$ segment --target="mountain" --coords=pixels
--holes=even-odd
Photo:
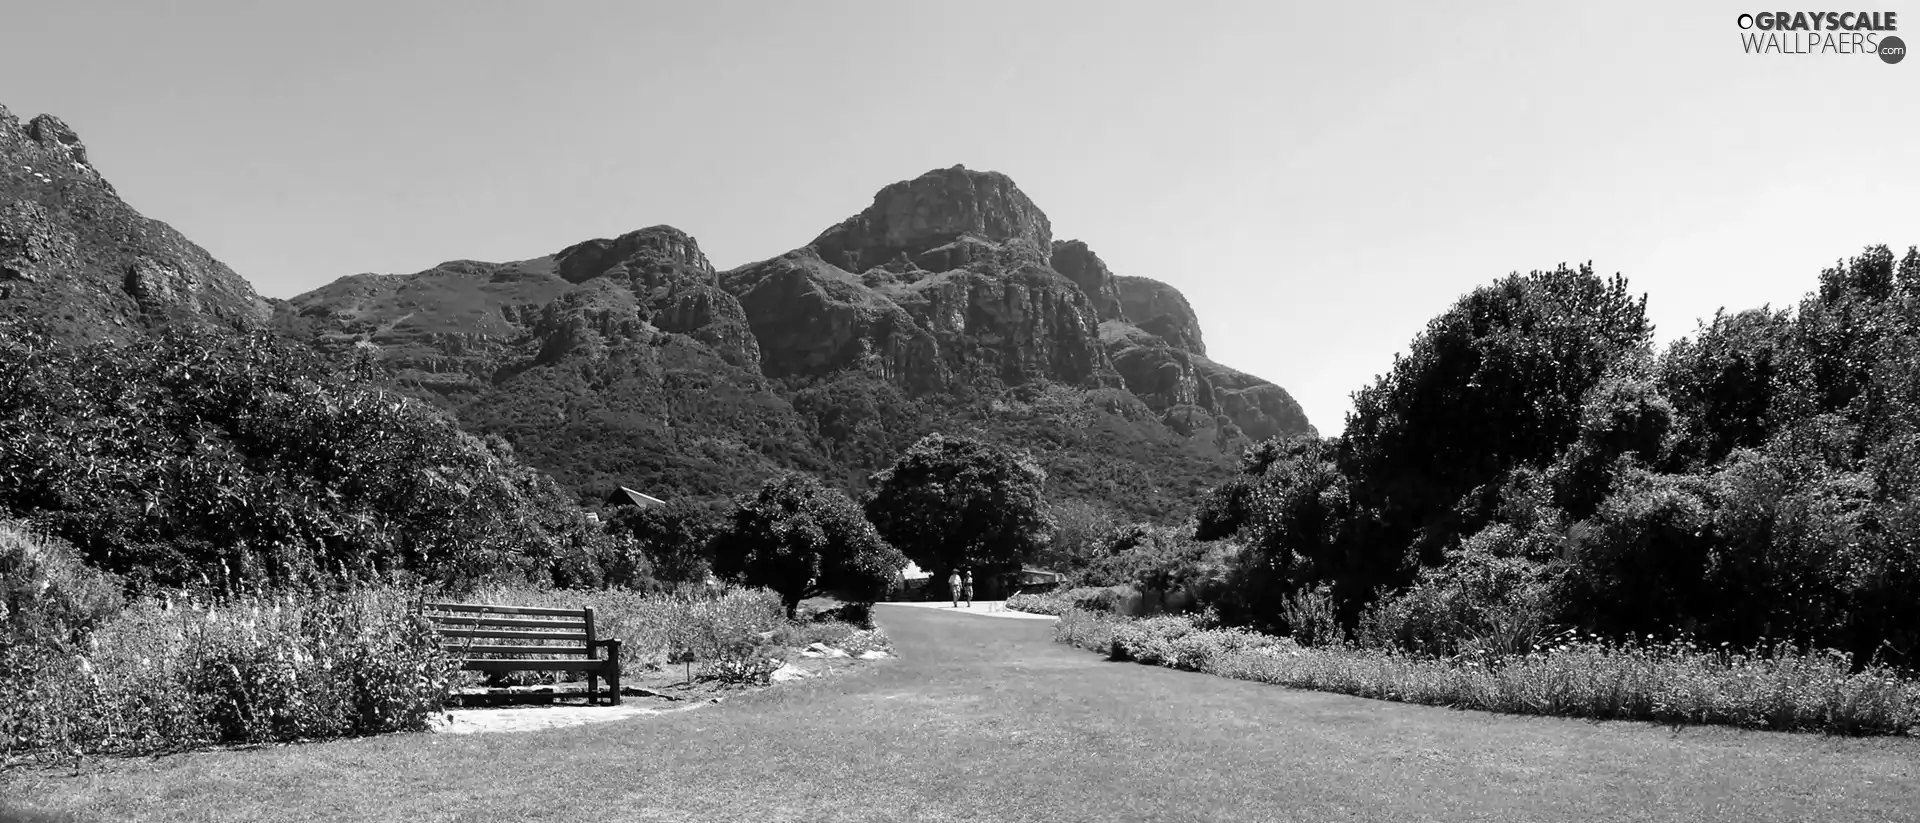
[[[272,310],[244,279],[165,223],[147,218],[125,203],[95,168],[77,134],[58,118],[43,114],[24,124],[0,105],[0,314],[38,318],[55,336],[70,340],[115,339],[163,324],[191,321],[244,329],[264,325]]]
[[[398,386],[451,412],[470,430],[502,434],[525,459],[587,495],[624,483],[655,492],[703,496],[729,494],[779,468],[832,472],[809,425],[760,373],[762,355],[737,299],[715,285],[715,271],[692,237],[662,225],[613,238],[585,241],[539,258],[507,263],[453,261],[410,275],[355,275],[275,305],[274,328],[333,353],[367,352],[391,368]]]
[[[1154,279],[1115,275],[1086,242],[1055,239],[1046,214],[1005,175],[954,166],[884,187],[870,205],[787,254],[718,272],[691,236],[663,224],[509,263],[454,260],[411,275],[352,275],[290,300],[265,300],[240,276],[169,226],[133,210],[101,175],[73,129],[48,114],[23,123],[0,106],[0,315],[28,316],[67,340],[128,339],[163,325],[189,323],[276,332],[384,368],[396,387],[451,412],[469,430],[506,436],[523,458],[591,500],[620,483],[662,496],[712,497],[744,491],[779,469],[797,469],[826,476],[853,490],[927,432],[970,434],[1035,452],[1057,497],[1086,499],[1147,520],[1175,516],[1195,494],[1230,477],[1240,449],[1255,439],[1313,430],[1283,388],[1208,360],[1198,319],[1178,289]]]
[[[367,351],[392,369],[398,385],[451,411],[470,429],[506,435],[524,457],[590,496],[623,483],[661,496],[741,492],[781,467],[824,473],[855,489],[920,436],[933,431],[968,433],[1035,451],[1059,495],[1097,500],[1142,518],[1170,517],[1192,495],[1229,477],[1240,450],[1254,439],[1313,430],[1284,389],[1207,360],[1195,313],[1174,287],[1146,278],[1116,276],[1083,241],[1055,241],[1046,215],[1005,175],[955,166],[885,187],[868,207],[790,253],[716,272],[692,236],[659,225],[516,262],[452,261],[412,275],[354,275],[276,305],[275,327],[331,351]]]
[[[1039,380],[1084,389],[1122,388],[1178,429],[1217,429],[1219,446],[1312,430],[1296,402],[1282,388],[1207,360],[1196,314],[1176,288],[1148,278],[1116,276],[1084,241],[1055,241],[1046,215],[1005,175],[954,167],[887,186],[867,209],[829,229],[800,250],[720,274],[720,284],[738,297],[767,356],[766,374],[819,381],[853,370],[889,382],[905,393],[987,396]]]

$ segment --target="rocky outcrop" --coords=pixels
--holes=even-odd
[[[745,266],[722,275],[720,284],[736,297],[749,319],[751,329],[761,349],[763,372],[774,378],[817,376],[847,370],[866,371],[915,393],[938,391],[951,385],[952,374],[934,336],[900,305],[847,272],[825,263],[814,249],[806,248],[769,260]]]
[[[1184,349],[1171,345],[1160,337],[1144,331],[1122,320],[1110,320],[1100,326],[1101,339],[1118,373],[1127,389],[1154,409],[1163,411],[1175,406],[1196,405],[1210,408],[1213,404],[1211,386],[1198,376],[1194,365],[1195,357]]]
[[[1195,354],[1204,355],[1205,349],[1198,320],[1184,296],[1172,286],[1146,277],[1121,276],[1114,278],[1125,317],[1141,329],[1158,336],[1175,346]]]
[[[1055,241],[1052,247],[1051,265],[1057,271],[1078,285],[1091,301],[1100,321],[1123,319],[1125,315],[1115,278],[1101,259],[1082,240]]]
[[[767,360],[769,376],[819,378],[850,368],[874,374],[915,395],[941,391],[997,391],[1035,379],[1089,387],[1119,383],[1098,340],[1099,311],[1081,288],[1048,265],[1054,246],[1047,217],[1005,175],[954,166],[882,188],[869,208],[826,231],[808,246],[777,258],[741,267],[720,276],[723,286],[742,301]]]
[[[908,282],[883,284],[876,290],[902,307],[936,340],[946,372],[968,376],[973,387],[998,389],[1038,380],[1084,386],[1116,383],[1104,349],[1099,345],[1096,310],[1073,283],[1050,269],[1030,264],[1009,270],[958,270],[932,275]]]
[[[0,314],[32,317],[58,337],[78,340],[119,337],[133,330],[180,322],[206,322],[229,327],[258,328],[271,310],[244,279],[164,223],[146,218],[125,203],[92,164],[86,149],[74,130],[56,117],[43,114],[24,124],[0,105]]]
[[[671,226],[660,225],[624,234],[618,238],[588,240],[567,248],[554,256],[558,274],[568,282],[579,283],[596,277],[609,276],[635,278],[650,285],[657,282],[656,278],[669,275],[687,275],[697,280],[712,281],[715,271],[693,237]]]
[[[903,257],[928,271],[944,271],[961,266],[946,253],[923,261],[922,255],[971,236],[999,245],[1023,245],[1036,251],[1043,260],[1052,248],[1051,227],[1045,215],[1003,173],[970,171],[958,164],[950,169],[931,171],[912,180],[899,182],[880,190],[869,208],[822,233],[810,244],[827,263],[857,274]]]
[[[1224,417],[1235,425],[1248,437],[1256,441],[1272,437],[1304,434],[1317,436],[1317,431],[1309,422],[1302,408],[1284,389],[1270,382],[1221,365],[1202,357],[1195,356],[1192,360],[1197,377],[1209,386],[1214,401],[1211,405]]]

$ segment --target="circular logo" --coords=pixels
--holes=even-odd
[[[1904,58],[1906,51],[1903,41],[1897,36],[1889,36],[1879,40],[1880,46],[1879,56],[1886,64],[1897,64]]]
[[[1740,29],[1745,30],[1750,29],[1754,24],[1754,18],[1752,14],[1743,13],[1737,17],[1737,23]]]

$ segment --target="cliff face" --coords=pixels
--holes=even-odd
[[[1206,355],[1198,319],[1183,295],[1175,288],[1164,283],[1144,277],[1116,277],[1115,281],[1125,317],[1140,328],[1165,340],[1168,344],[1197,355]]]
[[[1105,263],[1082,240],[1055,241],[1052,247],[1052,267],[1077,285],[1093,304],[1100,321],[1119,319],[1126,317],[1116,278],[1108,269]]]
[[[177,322],[209,323],[236,328],[254,328],[263,324],[270,309],[245,280],[166,224],[145,217],[124,202],[91,162],[79,137],[59,118],[43,114],[24,124],[0,105],[0,313],[39,319],[57,337],[74,340],[121,337],[131,332]]]

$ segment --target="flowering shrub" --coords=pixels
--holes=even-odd
[[[1841,734],[1920,735],[1920,681],[1876,664],[1856,671],[1845,653],[1782,646],[1754,651],[1702,647],[1690,642],[1607,642],[1593,636],[1562,635],[1521,655],[1463,654],[1448,658],[1414,656],[1383,648],[1363,648],[1343,643],[1303,648],[1290,640],[1237,629],[1200,629],[1187,617],[1128,618],[1070,609],[1056,626],[1056,640],[1126,660],[1293,687],[1397,701],[1514,713],[1728,725],[1779,730],[1810,730]]]
[[[1129,586],[1106,586],[1102,587],[1080,587],[1068,590],[1036,594],[1015,594],[1007,599],[1005,605],[1009,610],[1048,615],[1060,615],[1071,608],[1092,611],[1115,612],[1138,593]]]
[[[1067,604],[1060,598],[1051,594],[1016,593],[1008,597],[1005,602],[1005,608],[1009,610],[1044,615],[1059,615],[1067,608]]]
[[[856,657],[870,651],[889,651],[892,647],[891,640],[881,628],[854,631],[836,646]]]
[[[162,598],[134,602],[70,651],[48,644],[17,643],[0,648],[0,705],[0,759],[169,751],[222,743],[257,743],[425,729],[451,689],[452,666],[429,629],[406,615],[411,594],[397,588],[298,599],[290,596],[238,598],[215,604]]]

